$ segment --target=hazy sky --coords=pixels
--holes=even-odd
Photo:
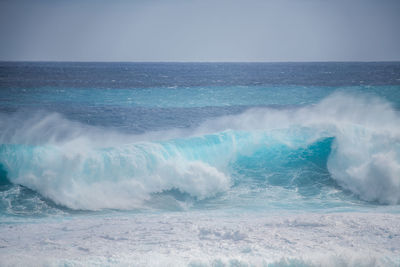
[[[0,0],[0,60],[83,61],[377,61],[400,60],[400,0],[227,0],[96,0]]]

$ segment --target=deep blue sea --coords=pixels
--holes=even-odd
[[[400,264],[400,82],[400,62],[356,63],[91,63],[0,62],[0,233],[0,259],[11,265],[28,263],[42,265],[105,265],[236,266],[276,266],[301,265],[380,266]],[[82,236],[88,232],[93,239],[89,245]],[[22,242],[19,234],[22,230],[28,233]],[[166,224],[176,231],[169,235]]]

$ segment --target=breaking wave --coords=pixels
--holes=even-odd
[[[71,121],[56,113],[39,112],[28,117],[21,113],[0,116],[0,163],[6,176],[1,180],[26,187],[57,204],[74,209],[97,210],[106,208],[121,209],[140,208],[156,194],[175,190],[196,200],[211,198],[228,192],[238,185],[244,186],[250,180],[262,180],[273,185],[303,187],[312,187],[323,180],[327,187],[336,184],[363,200],[385,204],[400,204],[400,115],[389,103],[374,97],[336,93],[314,105],[297,108],[262,108],[250,109],[238,115],[225,116],[210,120],[193,129],[170,130],[159,132],[151,132],[141,135],[129,135],[98,127],[94,127]],[[296,180],[294,173],[308,169],[303,179]]]

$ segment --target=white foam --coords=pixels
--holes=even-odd
[[[143,207],[143,201],[150,199],[150,194],[175,189],[200,199],[212,196],[222,191],[226,191],[230,185],[230,178],[212,166],[200,161],[188,161],[184,158],[177,155],[171,158],[168,152],[159,144],[143,144],[143,146],[133,145],[117,149],[100,151],[80,151],[76,153],[57,147],[7,147],[3,149],[2,154],[3,163],[8,171],[8,176],[13,183],[21,184],[39,192],[45,197],[52,199],[56,203],[75,209],[85,209],[96,210],[105,208],[128,209]],[[145,148],[145,153],[141,150]]]
[[[106,216],[77,217],[60,220],[35,220],[21,224],[0,224],[0,261],[2,266],[28,265],[73,266],[85,266],[89,265],[104,266],[114,265],[147,266],[262,266],[268,265],[279,266],[398,266],[400,262],[400,215],[374,213],[300,214],[236,213],[232,214],[209,211],[197,212],[166,213],[158,214],[115,214]]]

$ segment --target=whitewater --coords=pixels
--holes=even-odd
[[[153,63],[1,63],[0,122],[0,265],[101,266],[125,265],[142,266],[400,266],[400,63]]]

